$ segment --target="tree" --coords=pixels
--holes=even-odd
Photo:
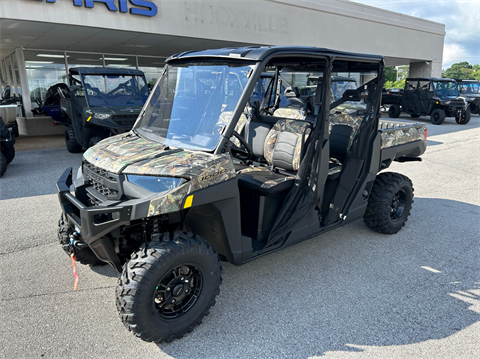
[[[395,67],[385,67],[386,77],[386,82],[392,81],[396,81],[397,73],[397,71]]]
[[[476,69],[466,61],[462,61],[464,62],[455,63],[449,68],[448,68],[442,72],[442,77],[446,78],[461,79],[479,79],[474,76],[479,76],[478,71],[479,65],[475,65]]]

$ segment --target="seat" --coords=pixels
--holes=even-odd
[[[294,172],[298,170],[305,142],[311,128],[309,122],[287,119],[281,119],[269,130],[264,140],[262,153],[260,153],[261,149],[255,139],[251,142],[253,151],[255,155],[264,157],[270,167],[250,167],[242,169],[238,172],[239,180],[239,186],[252,190],[263,196],[273,196],[289,190],[293,185],[295,177]],[[252,128],[250,123],[247,129],[247,137],[252,133],[264,134],[266,129],[266,125],[258,125]]]

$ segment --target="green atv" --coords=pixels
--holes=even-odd
[[[132,131],[108,138],[84,152],[82,165],[75,177],[71,168],[66,169],[57,182],[58,196],[63,213],[59,222],[58,237],[65,252],[85,264],[108,263],[121,273],[116,291],[117,310],[125,326],[143,340],[158,342],[170,341],[192,331],[215,303],[221,281],[221,261],[239,265],[303,241],[361,218],[371,228],[380,233],[395,234],[405,225],[413,202],[412,182],[400,173],[382,172],[393,162],[419,161],[426,148],[426,125],[378,121],[380,101],[384,79],[384,61],[381,56],[346,53],[308,47],[244,47],[181,53],[167,59],[165,70],[155,86]],[[338,99],[332,101],[330,91],[333,75],[345,72],[374,79],[356,88],[346,89]],[[304,107],[295,106],[294,94],[307,83],[309,75],[320,77],[313,94]],[[361,112],[345,112],[341,107],[346,101],[363,103]],[[290,87],[281,89],[282,72],[296,73]]]

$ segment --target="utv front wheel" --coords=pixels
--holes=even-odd
[[[431,113],[430,120],[431,118],[431,123],[436,125],[440,125],[445,121],[446,115],[443,109],[436,109]]]
[[[394,104],[390,106],[388,112],[389,117],[394,118],[398,118],[401,112],[401,109],[399,105]]]
[[[469,123],[469,122],[471,118],[471,113],[470,108],[466,108],[468,109],[466,111],[462,111],[461,116],[460,115],[456,115],[455,118],[456,123],[459,124],[465,125],[465,124]]]
[[[61,217],[58,222],[58,226],[57,233],[60,245],[67,255],[70,256],[73,250],[75,256],[75,260],[80,263],[86,265],[90,265],[94,266],[105,265],[106,263],[100,260],[93,252],[89,247],[81,248],[83,249],[71,248],[71,240],[70,236],[73,232],[74,228],[69,225],[67,221],[64,213],[62,213]]]
[[[8,163],[3,153],[0,152],[0,176],[1,178],[4,174],[6,172]]]
[[[82,147],[77,141],[74,134],[73,127],[70,125],[66,127],[65,132],[65,139],[67,150],[71,153],[78,153],[82,151]]]
[[[129,261],[125,264],[116,289],[116,301],[118,311],[124,325],[138,337],[149,342],[169,342],[192,331],[194,327],[201,323],[203,317],[209,314],[209,310],[215,303],[215,298],[218,294],[221,277],[221,267],[216,251],[202,238],[189,233],[177,232],[173,234],[164,234],[163,241],[154,241],[144,244],[138,252],[134,253]]]
[[[365,224],[372,229],[380,233],[391,234],[397,233],[405,224],[407,220],[411,210],[413,202],[413,189],[412,184],[409,178],[401,174],[385,172],[378,175],[374,183],[368,202],[367,208],[364,217]]]

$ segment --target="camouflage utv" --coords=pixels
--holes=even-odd
[[[141,339],[156,342],[170,341],[192,331],[215,303],[221,281],[221,261],[239,265],[331,230],[361,218],[372,230],[389,234],[396,233],[405,225],[413,202],[412,182],[400,173],[382,172],[393,162],[418,161],[426,148],[426,125],[379,121],[379,105],[384,79],[384,66],[382,56],[347,53],[309,47],[245,47],[182,53],[168,58],[164,71],[152,91],[132,131],[105,139],[84,153],[82,165],[75,176],[70,167],[62,174],[57,184],[58,196],[63,213],[59,223],[58,237],[65,252],[85,264],[108,263],[121,273],[116,290],[117,309],[125,326]],[[356,74],[356,78],[375,78],[356,88],[348,89],[333,102],[330,95],[332,76],[338,73]],[[319,77],[313,96],[300,108],[294,96],[307,82],[310,75]],[[363,111],[345,112],[341,105],[347,101],[364,102]],[[281,89],[282,72],[295,73],[291,86]]]

